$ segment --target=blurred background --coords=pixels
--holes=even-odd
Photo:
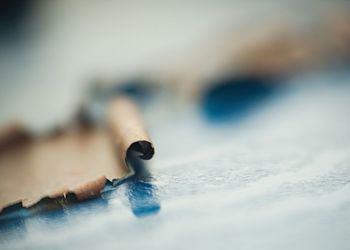
[[[5,0],[0,3],[0,138],[6,138],[9,126],[19,126],[32,136],[47,135],[81,121],[94,123],[103,121],[106,101],[111,97],[121,94],[130,96],[139,104],[156,147],[156,155],[149,168],[117,188],[106,192],[99,200],[71,208],[64,208],[52,215],[23,215],[1,227],[3,246],[9,248],[71,248],[120,246],[133,249],[141,245],[161,249],[214,248],[231,249],[235,247],[246,249],[262,248],[275,249],[349,249],[348,238],[350,231],[350,129],[350,4],[346,1],[90,1],[75,1]]]
[[[0,123],[4,124],[10,121],[17,121],[37,132],[45,131],[51,127],[67,123],[94,85],[123,85],[132,84],[134,89],[147,82],[146,88],[159,89],[172,93],[179,102],[196,102],[213,87],[234,81],[248,81],[252,88],[264,81],[263,85],[270,85],[271,81],[308,71],[345,66],[349,59],[349,13],[348,4],[343,1],[308,1],[304,2],[284,1],[245,2],[241,1],[204,1],[140,3],[125,1],[84,2],[80,1],[56,1],[52,2],[27,0],[23,1],[3,1],[1,5],[0,56],[0,88],[1,102]],[[257,78],[254,83],[247,79],[238,80],[233,78]]]

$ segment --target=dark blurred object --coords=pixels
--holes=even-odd
[[[25,144],[31,140],[32,138],[31,134],[23,127],[18,124],[14,123],[1,127],[0,128],[0,153],[21,145]]]
[[[276,87],[273,80],[255,76],[229,76],[211,83],[211,87],[207,89],[202,99],[202,108],[205,116],[211,121],[220,122],[239,119],[245,116],[251,112],[273,94]]]
[[[135,78],[115,84],[96,80],[90,85],[88,89],[86,94],[85,99],[78,110],[76,114],[76,118],[79,124],[85,127],[88,127],[99,123],[104,120],[105,116],[105,108],[109,100],[118,96],[125,96],[131,99],[137,103],[141,108],[145,106],[152,98],[155,94],[158,89],[156,85],[148,81],[143,79]]]
[[[36,1],[34,0],[2,0],[0,3],[0,37],[2,41],[6,41],[10,40],[13,41],[19,38],[21,35],[26,22],[27,15]]]
[[[150,100],[154,95],[155,91],[158,90],[156,86],[150,82],[143,79],[139,79],[135,78],[137,79],[132,79],[123,83],[115,85],[110,92],[113,95],[119,95],[121,94],[127,96],[140,104],[144,104]]]

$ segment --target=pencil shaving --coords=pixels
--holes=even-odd
[[[145,130],[136,106],[129,100],[125,98],[114,100],[108,117],[109,121],[110,132],[97,128],[87,129],[70,129],[57,136],[33,140],[21,147],[15,148],[5,154],[0,154],[0,211],[6,207],[19,202],[25,207],[30,207],[45,197],[54,198],[64,197],[72,192],[78,200],[82,200],[99,196],[107,180],[111,181],[129,176],[132,172],[127,164],[127,156],[130,151],[139,153],[142,159],[150,159],[153,155],[154,149]]]

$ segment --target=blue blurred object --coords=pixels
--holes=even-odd
[[[202,101],[202,109],[204,114],[210,121],[217,122],[221,122],[239,119],[249,114],[261,105],[267,99],[272,96],[276,87],[276,80],[253,76],[229,76],[213,82],[210,86],[211,86],[204,95]]]
[[[128,188],[127,193],[131,208],[135,216],[142,217],[158,213],[161,209],[159,202],[156,197],[155,192],[155,187],[152,183],[148,182],[144,182],[143,180],[135,180],[127,184]]]
[[[26,19],[32,8],[35,4],[36,0],[2,0],[0,3],[0,42],[8,42],[9,44],[22,42],[23,36],[25,32]]]
[[[129,80],[124,82],[120,84],[115,85],[111,90],[110,93],[112,96],[117,95],[125,95],[131,98],[140,104],[144,104],[148,102],[154,95],[157,89],[152,83],[142,79],[131,79]]]
[[[146,107],[154,95],[156,91],[155,86],[151,83],[142,79],[132,79],[118,84],[103,86],[98,79],[91,83],[90,88],[87,94],[88,97],[86,102],[77,110],[76,117],[80,124],[89,125],[95,124],[105,120],[106,112],[106,107],[109,100],[114,98],[118,96],[126,96],[130,98],[138,104],[140,108]]]

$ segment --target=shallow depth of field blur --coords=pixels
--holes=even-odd
[[[143,182],[127,183],[103,198],[105,203],[84,208],[68,208],[54,218],[25,217],[19,226],[0,227],[0,238],[8,248],[71,248],[120,246],[124,249],[144,246],[160,249],[212,248],[227,249],[349,249],[350,215],[350,4],[346,1],[75,1],[5,0],[0,5],[0,129],[13,124],[18,125],[39,137],[67,127],[79,120],[83,109],[84,117],[96,124],[103,122],[106,100],[115,95],[128,95],[138,104],[156,148],[156,155],[149,165],[152,177]]]
[[[260,1],[245,3],[241,1],[191,1],[184,3],[178,3],[171,1],[152,3],[140,3],[125,1],[83,2],[85,1],[64,1],[50,2],[25,0],[27,1],[4,1],[1,6],[0,55],[0,125],[13,121],[22,123],[35,131],[45,131],[53,126],[66,124],[96,82],[101,85],[126,85],[131,82],[143,83],[147,82],[152,88],[171,93],[178,102],[190,102],[200,105],[201,96],[220,84],[223,78],[258,78],[270,85],[269,81],[281,78],[287,79],[294,75],[311,71],[344,66],[349,62],[349,9],[346,3],[334,1],[328,2],[308,1],[304,3],[294,3],[294,1]]]

